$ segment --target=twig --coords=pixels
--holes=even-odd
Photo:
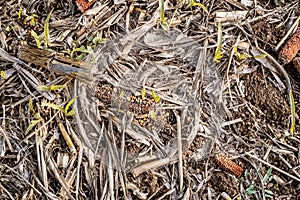
[[[291,27],[286,34],[280,41],[275,48],[276,51],[278,51],[278,50],[285,41],[289,36],[298,24],[300,20],[300,14],[298,17]]]
[[[177,138],[178,148],[178,155],[179,163],[178,161],[179,177],[179,184],[180,192],[182,192],[183,188],[183,168],[182,153],[182,143],[181,126],[181,119],[177,112],[173,112],[176,118],[177,124]]]
[[[286,175],[287,176],[299,182],[300,182],[300,179],[288,173],[273,165],[253,155],[248,152],[245,152],[246,155],[250,156],[250,157],[255,159],[264,164],[279,172]]]

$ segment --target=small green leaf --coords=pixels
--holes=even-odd
[[[66,85],[52,85],[50,86],[49,87],[50,92],[51,91],[55,90],[59,90],[63,89],[67,87]]]
[[[65,109],[60,106],[53,103],[44,102],[43,101],[42,106],[46,106],[51,108],[54,109],[59,110],[65,113]]]
[[[265,197],[268,198],[273,198],[273,196],[268,194],[265,194]]]
[[[5,30],[8,32],[12,31],[11,30],[11,29],[8,25]]]
[[[160,21],[161,27],[166,31],[170,30],[169,29],[169,25],[168,22],[165,17],[164,2],[164,0],[159,0],[159,5]]]
[[[146,95],[146,91],[147,90],[143,89],[142,88],[141,93],[142,100],[144,100]]]
[[[265,193],[271,195],[275,194],[270,190],[266,189],[265,189],[264,188]]]
[[[79,51],[77,52],[87,53],[91,53],[90,49],[88,49],[83,46],[79,47],[81,48],[76,48],[75,47],[74,52]]]
[[[122,99],[124,97],[125,93],[123,90],[120,92],[119,98]],[[130,98],[129,96],[127,99],[127,101],[129,97]]]
[[[68,112],[67,111],[66,116],[72,116],[76,113],[74,112],[76,111],[72,110]]]
[[[263,178],[263,183],[266,183],[270,176],[272,171],[272,167],[270,167],[267,172]]]
[[[247,168],[244,173],[244,175],[246,178],[249,174],[249,170]]]
[[[36,87],[41,91],[50,91],[49,87],[45,85],[40,85]]]
[[[36,113],[33,107],[33,102],[31,97],[29,100],[29,106],[30,110],[34,113]]]
[[[208,13],[208,10],[203,4],[195,2],[196,1],[192,0],[190,2],[190,7],[197,6],[201,8],[207,13]]]
[[[260,174],[261,173],[261,169],[260,166],[257,170],[257,174]]]
[[[164,4],[164,0],[159,0],[159,9],[160,17],[160,21],[163,22],[165,21],[165,17]]]
[[[37,34],[35,31],[31,30],[31,35],[34,37],[38,48],[41,48],[41,39]]]
[[[36,126],[37,123],[43,120],[44,119],[39,119],[37,120],[32,120],[31,123],[26,130],[25,133],[26,135],[31,129],[32,131],[32,127],[33,129],[35,125]]]
[[[234,46],[233,49],[235,54],[239,60],[243,60],[252,57],[250,55],[246,54],[242,54],[238,52],[237,47],[238,46]]]
[[[29,23],[30,23],[31,26],[35,26],[36,24],[35,20],[33,19],[35,18],[32,18]]]
[[[7,77],[4,71],[2,69],[0,72],[0,76],[4,79],[8,78]]]
[[[79,60],[83,60],[84,56],[82,54],[78,56],[74,59]]]
[[[150,110],[149,113],[150,117],[155,121],[156,121],[157,117],[156,113],[152,110]]]
[[[254,185],[251,185],[246,189],[245,193],[251,195],[252,194],[254,194],[258,191],[254,190]]]
[[[35,113],[34,116],[35,119],[40,119],[41,117],[39,113]]]
[[[165,31],[169,31],[169,22],[168,24],[167,20],[161,22],[161,26]]]
[[[19,11],[16,11],[17,15],[18,15],[18,19],[20,19],[23,13],[22,6],[20,6]]]
[[[44,24],[44,33],[46,44],[47,45],[49,45],[50,38],[49,34],[50,36],[49,31],[49,23],[50,17],[54,9],[53,7],[52,9],[49,14],[48,14]]]
[[[90,36],[88,39],[89,42],[93,41],[94,37],[93,39],[93,36]]]
[[[69,107],[73,104],[75,100],[78,96],[77,96],[73,98],[67,103],[67,106],[66,104],[64,111],[65,109],[65,113],[68,111]]]
[[[268,56],[268,54],[259,54],[261,55],[253,56],[255,58],[264,58]]]
[[[249,195],[251,195],[257,193],[257,191],[253,190],[246,190],[246,192],[245,193]]]
[[[154,90],[152,90],[152,96],[155,102],[158,103],[160,101],[160,97],[157,95],[156,95]]]
[[[223,56],[223,52],[221,51],[222,45],[222,27],[220,21],[218,24],[218,28],[217,47],[214,57],[214,61],[216,62],[220,62],[220,60]]]
[[[106,42],[105,41],[105,39],[101,37],[99,32],[98,32],[96,37],[92,39],[92,41],[94,44],[98,44]]]
[[[23,24],[25,24],[33,18],[32,16],[28,16],[23,20]]]

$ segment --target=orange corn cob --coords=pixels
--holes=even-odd
[[[282,49],[279,54],[279,60],[283,62],[284,65],[290,63],[294,58],[300,49],[300,27],[299,25],[295,32],[287,42]]]
[[[294,66],[300,74],[300,58],[295,58],[293,61]]]
[[[237,164],[229,159],[223,154],[217,154],[215,157],[215,159],[217,163],[220,167],[226,171],[231,173],[237,176],[238,177],[240,177],[241,176],[243,171],[242,167],[241,167]]]
[[[78,6],[83,13],[91,7],[94,2],[95,1],[83,0],[76,0],[76,2]]]

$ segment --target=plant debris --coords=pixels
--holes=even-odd
[[[299,146],[300,142],[299,131],[300,90],[299,76],[288,63],[293,62],[296,68],[298,61],[295,57],[299,49],[299,27],[278,55],[278,50],[299,20],[299,2],[290,0],[282,1],[267,1],[263,0],[249,1],[219,0],[189,1],[157,0],[153,1],[136,0],[132,1],[114,0],[92,1],[13,1],[0,1],[0,120],[0,199],[217,199],[221,198],[242,199],[298,199],[300,191]],[[287,65],[283,69],[277,60],[278,56]],[[233,161],[224,155],[234,155]]]

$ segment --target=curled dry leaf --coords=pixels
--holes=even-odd
[[[299,25],[295,32],[287,42],[282,49],[279,54],[279,60],[282,61],[283,64],[287,64],[291,62],[295,57],[300,49],[300,27]]]
[[[226,171],[231,173],[237,176],[238,177],[240,177],[241,176],[243,171],[242,167],[241,167],[237,164],[231,160],[227,158],[224,154],[217,154],[215,157],[215,159],[217,163],[220,167]]]
[[[93,5],[94,1],[92,0],[93,1],[85,0],[76,0],[76,2],[78,6],[82,12],[83,13],[87,10]]]

